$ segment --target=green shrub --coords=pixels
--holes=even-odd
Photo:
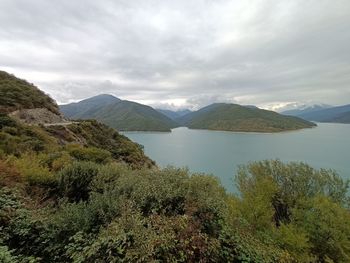
[[[183,169],[169,168],[162,170],[151,170],[147,169],[125,173],[118,180],[115,185],[115,191],[119,192],[120,195],[135,202],[145,216],[154,213],[164,213],[169,215],[178,214],[183,214],[185,210],[185,200],[188,189],[188,182],[189,178],[188,171]]]
[[[2,260],[13,259],[9,262],[35,262],[35,254],[41,253],[44,240],[40,238],[43,232],[42,223],[32,217],[32,215],[29,210],[25,208],[25,204],[20,199],[20,193],[11,189],[5,187],[0,189],[0,251],[0,263],[2,258]]]
[[[78,161],[64,168],[59,174],[59,189],[61,193],[64,197],[67,197],[69,201],[77,202],[81,200],[87,200],[89,196],[90,190],[90,184],[95,176],[98,174],[98,170],[99,166],[94,163],[90,162],[78,162]]]
[[[111,161],[112,157],[110,152],[106,150],[101,149],[94,147],[83,147],[79,145],[70,145],[67,149],[71,156],[80,161],[89,161],[99,163],[106,163],[110,161]]]
[[[99,171],[97,176],[95,177],[94,178],[91,184],[91,190],[95,192],[101,193],[115,189],[118,183],[118,181],[122,176],[126,176],[132,173],[131,169],[128,165],[120,163],[113,162],[99,167]]]
[[[261,240],[274,240],[277,246],[288,251],[295,261],[306,262],[348,262],[350,258],[350,227],[349,198],[348,194],[349,184],[348,180],[342,180],[333,170],[316,170],[303,163],[293,163],[285,164],[276,159],[272,161],[256,162],[240,168],[236,178],[238,188],[241,195],[237,206],[243,219],[247,221],[251,232]]]
[[[342,207],[338,204],[333,202],[332,199],[322,196],[317,196],[301,203],[293,214],[295,224],[306,233],[309,240],[309,244],[311,252],[317,258],[317,262],[324,262],[328,259],[333,260],[330,262],[350,262],[350,212]]]
[[[43,164],[42,156],[34,154],[24,154],[19,158],[12,158],[8,161],[13,164],[17,169],[24,179],[26,181],[31,185],[35,185],[47,187],[55,187],[57,182],[55,177],[48,167]]]
[[[16,258],[17,257],[12,256],[10,251],[9,251],[8,247],[4,246],[0,246],[0,262],[5,263],[13,263],[18,262]]]
[[[11,118],[5,114],[1,113],[0,114],[0,129],[3,129],[5,127],[16,127],[16,121]]]

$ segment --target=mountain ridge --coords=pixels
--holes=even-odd
[[[61,110],[69,119],[96,119],[112,127],[122,131],[163,131],[167,132],[171,131],[171,128],[177,127],[177,123],[158,111],[149,106],[134,102],[120,99],[111,95],[102,94],[74,103],[59,106]]]
[[[350,104],[346,104],[348,105],[344,105],[315,110],[313,111],[302,111],[302,110],[298,112],[283,112],[283,114],[288,114],[302,118],[306,120],[321,122],[340,123],[350,123]]]

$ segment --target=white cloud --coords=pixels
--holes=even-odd
[[[65,103],[101,93],[110,93],[120,97],[154,105],[195,108],[214,102],[233,102],[256,105],[271,109],[294,102],[319,101],[335,105],[349,103],[350,97],[350,32],[348,28],[350,21],[350,2],[346,0],[305,1],[301,0],[289,1],[268,0],[264,1],[195,0],[191,1],[143,0],[136,1],[118,0],[85,1],[1,0],[0,8],[0,68],[36,84],[60,102]]]

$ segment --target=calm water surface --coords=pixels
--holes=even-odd
[[[254,161],[279,158],[283,161],[303,161],[316,168],[333,168],[344,178],[350,178],[350,125],[344,124],[331,124],[319,123],[317,128],[273,134],[253,133],[241,133],[201,130],[192,130],[185,128],[174,128],[171,133],[143,132],[125,132],[124,134],[134,141],[144,146],[146,154],[161,166],[173,165],[179,167],[187,167],[193,172],[203,172],[213,174],[219,178],[228,191],[235,191],[233,177],[238,165]]]

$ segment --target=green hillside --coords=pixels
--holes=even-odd
[[[152,108],[148,106],[133,102],[120,100],[110,95],[100,95],[80,102],[66,105],[61,105],[60,108],[63,113],[68,117],[72,119],[95,119],[121,131],[168,131],[177,126],[176,122],[167,117],[163,114],[158,112]]]
[[[281,115],[275,112],[252,107],[247,107],[234,104],[216,103],[189,114],[177,119],[179,123],[192,129],[201,129],[216,130],[231,131],[254,132],[278,132],[306,128],[310,128],[317,125],[296,117]]]
[[[21,109],[45,108],[49,110],[54,113],[58,114],[59,112],[58,106],[56,104],[50,97],[40,90],[35,86],[25,80],[20,79],[14,76],[3,71],[0,71],[0,112],[6,113]]]

